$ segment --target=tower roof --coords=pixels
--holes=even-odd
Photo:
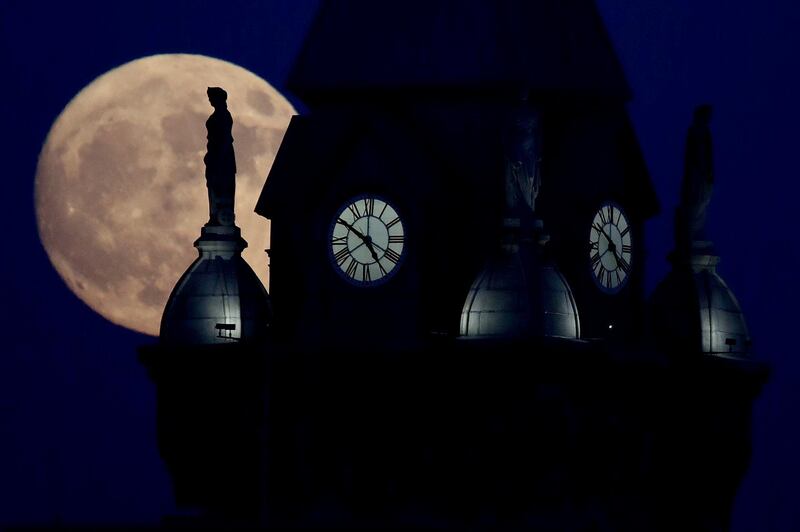
[[[380,2],[369,0],[337,0],[323,3],[290,77],[289,86],[297,95],[311,101],[346,93],[388,90],[421,91],[451,90],[480,92],[526,88],[535,91],[573,92],[627,99],[630,91],[601,19],[592,0],[411,0]]]

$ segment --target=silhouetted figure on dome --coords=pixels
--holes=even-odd
[[[506,139],[506,173],[505,178],[506,200],[506,210],[508,214],[517,217],[522,213],[533,214],[540,187],[540,176],[538,171],[540,155],[540,147],[538,143],[538,118],[535,112],[527,104],[527,98],[523,98],[522,102],[512,115]]]
[[[679,244],[690,245],[694,242],[705,241],[705,235],[704,228],[707,208],[712,196],[714,176],[712,150],[712,139],[709,125],[712,117],[712,109],[710,105],[700,105],[695,109],[692,123],[688,131],[686,140],[684,173],[681,190],[681,203],[679,211],[682,226],[678,230]]]
[[[204,158],[206,169],[206,181],[208,189],[210,218],[207,225],[233,225],[234,221],[235,176],[236,167],[232,133],[232,117],[227,108],[227,93],[221,87],[209,87],[207,91],[209,101],[214,108],[213,112],[206,122],[207,134],[207,152]]]

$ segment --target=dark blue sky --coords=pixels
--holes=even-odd
[[[169,484],[155,448],[153,388],[135,356],[135,346],[152,341],[106,322],[71,294],[50,265],[38,239],[33,208],[33,181],[38,153],[52,122],[74,95],[97,76],[129,60],[157,53],[181,52],[207,54],[251,69],[281,90],[313,16],[318,0],[172,1],[38,3],[0,0],[0,132],[2,143],[5,227],[0,272],[4,278],[0,375],[0,522],[48,522],[58,518],[71,522],[153,522],[172,507]],[[800,295],[798,238],[793,219],[799,211],[796,160],[800,114],[797,103],[800,6],[792,1],[694,0],[597,0],[635,96],[629,108],[662,205],[662,214],[648,224],[648,289],[668,271],[664,257],[671,247],[671,223],[681,175],[684,137],[694,104],[711,101],[715,106],[714,131],[717,183],[708,227],[723,260],[718,270],[736,294],[748,319],[758,357],[771,363],[774,375],[754,407],[753,463],[741,489],[734,516],[734,531],[800,530],[800,428],[800,365],[793,335]]]

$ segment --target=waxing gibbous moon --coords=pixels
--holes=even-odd
[[[165,54],[134,60],[99,77],[77,94],[56,120],[47,137],[39,159],[35,183],[35,199],[39,234],[50,260],[69,288],[95,311],[116,324],[150,335],[158,335],[161,315],[173,286],[199,253],[192,245],[209,216],[203,158],[206,148],[206,120],[213,111],[206,94],[207,86],[221,86],[228,92],[228,107],[234,120],[233,133],[237,167],[236,184],[236,222],[249,246],[242,255],[267,287],[268,221],[252,212],[294,110],[290,103],[265,80],[234,64],[201,55]]]

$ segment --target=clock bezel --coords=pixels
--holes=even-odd
[[[633,270],[635,258],[634,255],[634,228],[630,218],[626,211],[618,202],[611,200],[605,200],[595,209],[590,217],[588,235],[587,240],[588,244],[587,263],[589,274],[597,288],[606,295],[617,295],[628,286]],[[613,287],[609,287],[602,283],[596,274],[592,264],[592,241],[591,237],[593,223],[601,211],[608,206],[612,207],[620,213],[621,217],[625,219],[628,229],[627,235],[630,235],[630,248],[629,257],[627,261],[629,265],[628,272],[618,285]],[[613,226],[618,227],[619,223],[614,223]]]
[[[326,234],[325,243],[330,264],[340,278],[344,280],[347,284],[361,288],[368,288],[382,286],[395,277],[400,270],[407,256],[408,232],[408,226],[402,212],[395,202],[391,201],[381,194],[373,193],[362,193],[350,197],[341,203],[334,213]],[[348,275],[337,263],[332,243],[334,232],[341,214],[350,206],[367,198],[370,198],[381,201],[393,209],[399,220],[399,224],[402,229],[403,241],[399,254],[393,249],[399,256],[392,269],[378,279],[367,281],[362,281]]]

